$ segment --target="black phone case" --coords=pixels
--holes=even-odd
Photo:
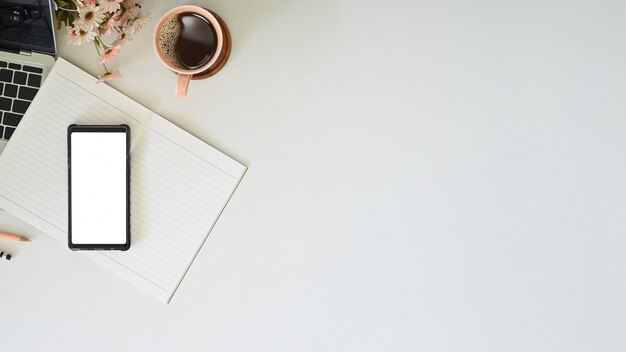
[[[81,125],[73,124],[68,127],[67,133],[68,153],[68,247],[73,250],[120,250],[125,251],[129,249],[131,244],[130,227],[130,127],[124,124],[118,125]],[[72,211],[71,197],[72,193],[71,182],[71,132],[124,132],[126,135],[126,216],[127,220],[126,237],[126,243],[117,245],[107,244],[76,244],[72,243]]]

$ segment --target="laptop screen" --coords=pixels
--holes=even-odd
[[[20,50],[33,51],[55,54],[56,51],[53,32],[54,28],[51,16],[50,0],[0,0],[0,48],[18,51]]]

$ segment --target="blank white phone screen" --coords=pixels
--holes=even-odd
[[[71,132],[71,150],[70,164],[71,180],[71,230],[72,244],[126,244],[127,221],[126,210],[127,203],[126,156],[126,134],[122,132]]]

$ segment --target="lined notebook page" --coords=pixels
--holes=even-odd
[[[12,213],[65,243],[67,242],[67,164],[66,128],[70,123],[89,124],[110,124],[127,123],[131,128],[131,250],[124,252],[81,252],[85,255],[142,288],[163,301],[169,301],[223,209],[237,186],[246,168],[232,159],[107,86],[93,83],[95,79],[60,58],[5,150],[0,156],[0,207]],[[72,102],[60,103],[67,96],[72,96]]]
[[[153,115],[142,138],[132,152],[131,159],[131,230],[132,242],[131,249],[126,252],[85,252],[86,255],[117,273],[130,279],[163,300],[169,301],[177,286],[199,250],[243,175],[245,168],[231,159],[158,116]]]

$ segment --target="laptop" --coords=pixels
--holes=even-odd
[[[57,51],[54,32],[52,0],[0,0],[0,151],[2,151],[15,130],[42,83],[55,62],[55,56]]]

